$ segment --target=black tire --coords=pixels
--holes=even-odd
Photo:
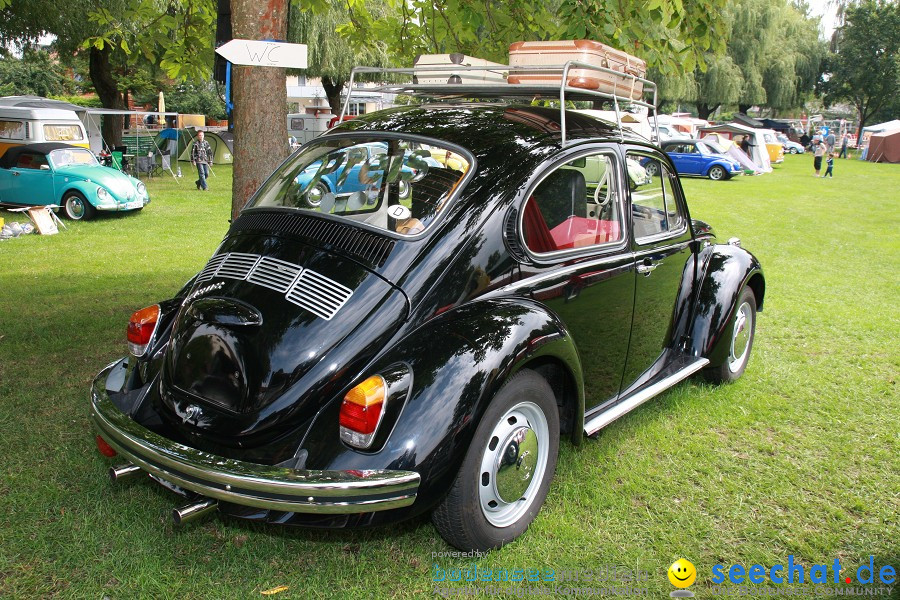
[[[492,400],[478,426],[460,469],[448,495],[432,514],[432,521],[443,538],[451,545],[462,550],[488,550],[501,547],[524,533],[539,511],[547,495],[557,462],[559,443],[559,415],[554,395],[546,380],[534,371],[523,369],[507,382]]]
[[[790,148],[789,151],[790,154],[795,154],[795,155],[799,153],[799,151],[795,148]]]
[[[304,195],[304,202],[307,207],[312,208],[316,208],[321,205],[322,197],[330,191],[325,183],[320,181]]]
[[[707,368],[702,372],[706,379],[715,383],[729,383],[738,379],[744,372],[748,363],[755,335],[757,307],[755,296],[753,292],[749,287],[745,287],[739,296],[734,314],[721,342],[729,345],[728,357],[719,365]],[[738,350],[743,346],[743,352],[736,353],[736,342]],[[742,328],[736,330],[736,326]]]
[[[652,177],[657,175],[659,172],[659,164],[655,160],[651,160],[651,161],[647,163],[645,169],[648,175]]]
[[[96,214],[96,208],[88,202],[82,194],[78,191],[70,190],[63,197],[61,203],[61,211],[68,219],[76,221],[81,220],[91,220]]]
[[[718,165],[715,165],[709,169],[708,175],[709,179],[716,181],[724,180],[728,178],[728,174],[724,168]]]

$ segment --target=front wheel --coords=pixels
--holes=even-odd
[[[307,208],[317,208],[321,205],[323,197],[329,192],[327,185],[320,181],[313,188],[306,192],[304,199]]]
[[[82,194],[76,191],[69,191],[64,196],[62,200],[62,205],[63,211],[67,217],[72,220],[88,220],[94,217],[96,213],[95,207],[88,202]]]
[[[790,154],[795,154],[795,155],[799,153],[799,150],[795,148],[790,148],[789,151]]]
[[[743,374],[748,362],[754,339],[757,308],[754,292],[746,286],[742,291],[737,304],[737,308],[727,330],[730,340],[728,357],[721,365],[705,369],[703,373],[708,380],[717,383],[728,383],[736,380]]]
[[[708,176],[709,178],[716,181],[725,179],[727,177],[727,173],[723,167],[716,165],[709,170]]]
[[[547,381],[534,371],[523,369],[507,382],[488,407],[476,431],[457,476],[448,495],[433,513],[432,519],[441,536],[450,544],[462,550],[488,550],[501,547],[524,533],[539,511],[546,497],[556,466],[559,443],[559,417],[554,395]]]

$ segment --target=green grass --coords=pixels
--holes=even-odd
[[[876,565],[900,566],[900,401],[895,387],[898,374],[898,249],[900,166],[837,160],[834,180],[814,179],[810,156],[790,156],[773,174],[721,182],[685,180],[693,217],[711,222],[722,240],[736,234],[761,259],[767,279],[767,295],[750,364],[741,381],[723,388],[690,380],[639,408],[579,447],[563,443],[557,475],[542,513],[523,538],[477,562],[480,568],[584,569],[612,565],[650,571],[649,597],[663,597],[672,589],[663,572],[677,558],[686,557],[701,573],[693,589],[703,598],[712,565],[784,563],[789,553],[803,564],[840,562],[854,570],[874,554]],[[226,232],[230,201],[231,169],[217,168],[208,193],[195,192],[189,170],[178,186],[171,178],[154,179],[149,185],[153,201],[144,211],[72,224],[57,236],[30,236],[0,244],[0,596],[26,597],[195,598],[260,596],[260,592],[279,585],[290,586],[276,598],[365,597],[415,597],[432,594],[433,563],[444,569],[469,565],[470,559],[432,559],[432,552],[449,550],[426,520],[366,531],[317,531],[255,526],[216,518],[175,530],[167,515],[179,500],[148,482],[110,487],[87,420],[87,385],[99,368],[125,353],[124,328],[131,311],[171,295],[204,264]],[[7,221],[22,218],[2,211]]]

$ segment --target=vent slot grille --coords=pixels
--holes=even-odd
[[[288,262],[267,257],[262,257],[247,277],[247,281],[254,283],[281,293],[286,293],[303,269],[298,266]]]
[[[217,277],[244,280],[286,295],[286,300],[305,309],[326,320],[331,320],[353,294],[352,290],[329,278],[316,272],[282,260],[245,253],[225,253],[212,258],[198,276],[194,287],[195,291],[201,283]]]
[[[349,226],[316,217],[281,213],[258,212],[240,216],[231,227],[232,232],[251,230],[273,231],[301,236],[327,244],[370,262],[373,266],[382,266],[395,244],[394,240]]]
[[[352,296],[352,290],[330,279],[310,270],[304,270],[286,296],[287,300],[301,307],[326,320],[330,320],[347,301]]]
[[[517,236],[517,220],[518,212],[516,209],[512,209],[507,219],[505,226],[505,235],[508,247],[513,254],[520,258],[525,256],[525,254]]]
[[[228,253],[224,261],[218,269],[216,273],[217,277],[231,278],[233,279],[244,280],[260,259],[258,255],[242,253]]]
[[[200,273],[197,278],[197,282],[198,284],[213,278],[215,276],[218,269],[227,256],[227,254],[219,254],[221,255],[214,256]]]

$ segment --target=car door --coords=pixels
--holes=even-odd
[[[8,170],[2,192],[2,201],[25,205],[50,205],[59,203],[55,197],[53,176],[45,154],[33,152],[23,152],[19,156],[15,165]]]
[[[666,351],[674,347],[673,333],[677,319],[683,307],[678,306],[679,294],[683,280],[691,281],[695,267],[687,212],[676,177],[666,162],[654,152],[647,150],[628,150],[627,156],[639,161],[656,160],[659,167],[654,176],[629,186],[629,210],[636,275],[633,322],[627,359],[623,379],[622,394],[626,395],[633,386],[640,386],[654,376],[651,367],[660,367],[666,360]]]
[[[614,402],[620,386],[627,353],[634,294],[634,265],[625,230],[622,157],[609,147],[580,152],[561,161],[538,176],[528,189],[519,214],[520,237],[529,261],[521,267],[523,291],[558,315],[573,338],[581,360],[585,383],[585,406],[588,413]]]

